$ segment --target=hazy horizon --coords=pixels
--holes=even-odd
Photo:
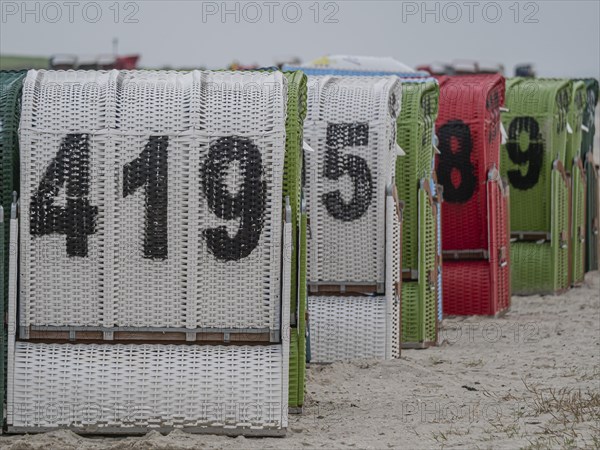
[[[167,66],[221,68],[235,60],[241,63],[265,66],[294,57],[306,61],[328,54],[391,56],[411,66],[462,59],[503,64],[507,74],[512,75],[515,64],[532,62],[538,75],[571,77],[588,76],[600,77],[600,1],[477,2],[432,2],[356,1],[316,2],[312,1],[240,2],[147,1],[129,2],[19,2],[1,0],[0,50],[1,54],[49,57],[53,54],[96,55],[112,53],[112,39],[119,38],[119,54],[141,54],[140,66],[154,68]]]

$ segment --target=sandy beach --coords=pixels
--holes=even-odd
[[[583,285],[558,296],[513,297],[511,311],[499,319],[475,317],[445,319],[440,330],[442,344],[434,349],[403,351],[401,360],[385,361],[362,360],[328,365],[311,365],[308,371],[307,400],[303,415],[291,415],[286,438],[233,438],[205,435],[190,435],[177,430],[165,437],[153,431],[144,437],[116,438],[83,438],[69,431],[58,431],[40,435],[0,437],[0,447],[17,450],[34,449],[257,449],[261,448],[284,449],[340,448],[365,449],[403,448],[418,449],[441,448],[531,448],[600,448],[600,275],[596,272],[588,274]]]

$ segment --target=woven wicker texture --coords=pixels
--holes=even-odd
[[[400,240],[401,238],[399,233],[397,232],[401,230],[397,215],[394,215],[394,220],[392,238],[390,239],[394,242],[391,243],[393,251],[392,260],[392,276],[393,280],[388,280],[386,276],[386,283],[400,283],[400,251],[401,245]],[[389,339],[385,339],[385,346],[391,346],[392,349],[399,349],[399,333],[392,333],[391,340],[391,344]],[[309,190],[309,203],[310,201],[310,187],[314,187],[313,180],[314,179],[310,177],[314,174],[314,168],[312,172],[310,167],[307,163],[308,180]],[[309,97],[312,102],[317,102],[315,95],[319,94],[313,90],[309,93]],[[326,168],[330,170],[329,175],[335,176],[334,172],[336,172],[335,168],[331,167]],[[314,216],[311,216],[311,228],[315,222]],[[398,97],[393,98],[395,99],[390,98],[391,102],[396,102]],[[312,155],[308,153],[307,158],[310,164],[310,159]],[[312,142],[308,136],[308,130],[307,132],[307,140],[310,144]],[[353,159],[352,155],[347,155],[348,160]],[[399,321],[399,317],[394,316],[394,320]],[[367,71],[360,74],[363,75],[368,75]],[[325,360],[326,358],[332,359],[330,356],[324,356]],[[337,93],[334,86],[334,95],[338,94]],[[310,119],[310,112],[309,114],[309,118],[307,121],[307,126]],[[399,322],[394,326],[399,328]],[[330,142],[325,142],[326,146],[330,144]],[[372,283],[372,281],[368,279],[367,283]],[[315,351],[313,346],[312,351],[313,355]],[[362,280],[360,280],[356,283],[360,284]],[[326,75],[326,71],[325,71],[321,74]],[[340,167],[340,169],[345,170],[344,167]],[[317,353],[316,357],[318,360],[319,356]],[[347,88],[342,86],[342,90]],[[355,169],[355,168],[350,167],[350,170]],[[356,131],[356,130],[349,132],[352,133]],[[342,97],[345,93],[341,93]],[[357,160],[349,162],[353,163]],[[386,242],[386,246],[390,244]],[[394,105],[391,106],[395,109]],[[346,140],[345,136],[343,140]],[[346,216],[345,219],[349,219]],[[356,280],[350,280],[351,282]],[[374,326],[378,326],[375,323]],[[283,69],[288,69],[287,67]],[[318,352],[318,347],[316,351]],[[357,142],[352,143],[356,144]],[[326,107],[330,107],[329,105]],[[328,132],[330,131],[328,128]],[[359,135],[355,135],[355,137]],[[317,90],[318,92],[318,85]]]
[[[542,242],[515,242],[511,244],[511,288],[513,293],[521,295],[554,293],[559,290],[568,288],[569,282],[569,237],[568,228],[569,224],[568,215],[569,209],[568,205],[570,193],[562,174],[557,169],[551,172],[553,204],[558,206],[552,212],[552,223],[551,240]]]
[[[291,290],[290,307],[295,319],[290,330],[291,335],[290,344],[290,376],[289,407],[299,407],[303,405],[305,382],[306,348],[306,257],[306,213],[301,214],[302,194],[303,146],[303,124],[306,113],[307,87],[307,77],[301,72],[288,72],[283,74],[288,82],[287,87],[286,148],[284,171],[283,195],[289,198],[292,211],[292,233]]]
[[[21,178],[23,214],[21,240],[21,320],[24,325],[170,327],[188,328],[279,329],[281,217],[285,145],[286,83],[281,73],[239,72],[62,72],[30,71],[25,82],[21,123]]]
[[[299,264],[300,282],[296,287],[298,300],[296,303],[296,310],[291,310],[296,320],[296,324],[290,328],[290,377],[289,406],[294,408],[302,406],[304,401],[305,386],[306,358],[306,329],[307,293],[306,278],[307,262],[306,258],[307,222],[307,214],[303,213],[299,224],[300,234],[299,239],[301,252],[299,256]]]
[[[439,86],[434,79],[429,78],[420,82],[416,80],[403,80],[403,95],[402,108],[397,128],[398,144],[406,152],[405,156],[396,160],[396,183],[400,197],[404,204],[403,239],[403,269],[410,271],[417,270],[419,263],[419,239],[429,240],[434,238],[434,230],[430,228],[419,228],[418,210],[424,206],[418,204],[419,198],[424,198],[418,194],[421,178],[430,176],[434,157],[434,152],[432,139],[438,111]]]
[[[599,184],[600,181],[598,172],[593,159],[593,155],[590,151],[585,163],[587,184],[586,199],[586,263],[585,267],[586,271],[598,270],[599,266],[598,260],[600,253],[600,241],[599,237],[600,229],[600,211]]]
[[[567,135],[567,144],[565,168],[571,175],[571,185],[570,244],[570,278],[572,283],[578,283],[583,281],[585,270],[585,198],[586,190],[585,169],[582,164],[579,165],[582,140],[582,129],[584,112],[587,107],[587,94],[584,81],[573,81],[572,86],[573,90],[568,115],[568,122],[570,129]]]
[[[509,246],[510,238],[508,226],[509,212],[508,188],[500,178],[497,171],[493,169],[488,177],[486,185],[488,210],[487,215],[488,219],[489,253],[489,258],[484,260],[454,261],[444,261],[444,276],[443,280],[444,302],[444,315],[497,315],[507,310],[510,306],[511,289],[510,284],[510,250]]]
[[[509,112],[503,115],[502,120],[508,133],[507,143],[503,146],[501,168],[503,174],[507,176],[511,185],[511,231],[550,232],[550,244],[515,244],[511,246],[513,266],[511,272],[513,292],[520,294],[552,292],[568,287],[570,278],[569,247],[570,223],[569,216],[571,195],[570,182],[559,169],[565,164],[568,129],[568,110],[571,100],[572,84],[569,80],[529,79],[515,78],[508,81],[506,102]]]
[[[569,246],[570,242],[569,237],[569,230],[570,222],[568,214],[570,210],[570,187],[560,172],[554,170],[552,174],[552,181],[553,197],[556,198],[556,208],[552,210],[552,223],[551,240],[556,274],[555,278],[557,285],[556,290],[568,289],[570,282],[570,263],[569,259],[570,251]]]
[[[309,297],[310,335],[310,346],[311,362],[329,362],[340,361],[363,357],[386,359],[397,358],[400,354],[400,302],[399,293],[401,289],[400,264],[401,252],[401,216],[398,212],[398,204],[391,187],[386,194],[385,215],[385,278],[384,295],[338,295],[334,296],[320,295]]]
[[[436,200],[436,215],[435,213],[436,221],[436,262],[437,280],[436,289],[437,301],[438,323],[442,321],[443,317],[443,284],[442,280],[443,266],[442,230],[441,219],[441,215],[443,199],[442,197],[443,193],[443,189],[440,185],[436,184],[436,180],[432,179],[430,181],[430,186],[433,194]]]
[[[283,191],[284,197],[289,197],[292,210],[292,234],[293,244],[292,251],[291,294],[290,305],[294,320],[292,324],[290,346],[290,387],[289,406],[295,408],[302,406],[304,396],[306,355],[306,319],[305,315],[306,307],[306,214],[301,216],[303,159],[303,124],[306,113],[307,101],[307,77],[300,71],[292,71],[283,73],[288,82],[287,98],[286,137],[286,154],[285,158]]]
[[[434,127],[438,112],[439,87],[437,81],[424,72],[390,72],[376,69],[377,58],[373,58],[369,63],[370,70],[363,69],[359,70],[337,69],[330,65],[321,63],[318,67],[306,67],[285,66],[284,69],[299,69],[310,75],[353,76],[383,76],[396,75],[402,79],[402,104],[397,123],[397,142],[407,155],[396,159],[396,184],[399,196],[404,204],[402,259],[403,269],[410,272],[418,270],[419,239],[433,239],[434,229],[423,230],[422,236],[418,224],[418,192],[421,178],[430,176],[434,152],[432,139]],[[381,65],[385,61],[379,61]]]
[[[511,283],[512,291],[516,294],[522,295],[541,294],[549,294],[555,292],[558,288],[555,277],[556,273],[553,264],[554,258],[553,249],[550,243],[518,242],[511,243]]]
[[[449,315],[495,315],[508,307],[500,309],[495,301],[497,295],[492,284],[493,263],[487,260],[467,260],[463,261],[446,261],[444,267],[444,290],[445,294],[444,305],[444,314]]]
[[[386,205],[386,278],[385,286],[386,308],[387,323],[386,324],[386,358],[400,358],[401,338],[400,332],[401,326],[401,289],[402,285],[401,266],[402,242],[402,212],[392,186],[391,192],[387,192]]]
[[[55,344],[15,342],[17,256],[15,251],[10,257],[9,343],[7,405],[7,424],[10,429],[38,430],[42,427],[70,427],[82,432],[98,434],[142,430],[155,427],[167,431],[177,427],[196,432],[219,429],[226,434],[237,428],[236,433],[264,434],[269,430],[283,430],[287,427],[289,363],[290,344],[289,333],[283,333],[280,344],[262,346],[179,345]],[[289,298],[290,294],[291,265],[285,264],[281,276],[281,328],[287,331],[290,326]],[[291,209],[288,204],[285,211],[285,224],[280,245],[284,260],[290,261],[292,242]],[[17,248],[18,218],[11,221],[11,244]]]
[[[589,152],[593,152],[595,131],[596,131],[595,116],[599,93],[599,84],[597,79],[584,79],[583,81],[585,85],[586,93],[586,107],[583,114],[583,123],[587,129],[583,129],[582,138],[581,155],[583,159]]]
[[[306,153],[307,201],[311,233],[308,252],[309,263],[308,282],[337,284],[352,283],[371,284],[384,283],[385,219],[385,191],[393,179],[396,155],[396,122],[401,100],[400,84],[397,78],[343,77],[309,77],[309,106],[304,131],[306,140],[314,151]]]
[[[386,344],[389,340],[386,336],[386,299],[382,296],[308,296],[308,305],[310,318],[311,362],[321,363],[366,358],[386,359]],[[399,317],[399,301],[397,297],[393,304],[393,317]],[[397,328],[392,332],[396,336],[400,335]],[[394,326],[399,327],[397,320]],[[397,353],[391,357],[398,357]]]
[[[444,188],[444,197],[445,203],[442,216],[443,250],[479,250],[488,248],[488,213],[486,182],[489,170],[499,166],[500,132],[500,108],[504,103],[505,82],[503,76],[492,74],[445,77],[440,78],[440,109],[436,124],[440,153],[436,158],[436,170],[438,181]]]
[[[598,192],[598,172],[594,163],[593,153],[594,139],[596,129],[595,122],[595,115],[598,98],[599,87],[597,79],[584,79],[586,89],[587,101],[583,116],[583,124],[587,127],[583,131],[582,136],[581,155],[586,171],[587,186],[586,191],[586,255],[585,268],[586,272],[592,270],[598,270],[598,256],[600,253],[600,242],[598,238],[600,223],[600,206]]]
[[[433,133],[438,111],[439,88],[437,81],[424,72],[392,72],[381,70],[384,62],[373,58],[368,61],[369,71],[366,65],[359,70],[336,68],[333,60],[320,61],[318,67],[298,67],[286,66],[285,69],[300,69],[311,75],[360,76],[375,76],[396,75],[402,79],[402,105],[397,122],[397,142],[407,155],[396,159],[396,184],[400,198],[404,205],[402,231],[402,268],[412,277],[428,285],[429,280],[420,276],[419,266],[435,267],[437,263],[425,260],[436,256],[432,253],[419,251],[421,246],[429,248],[430,241],[435,241],[437,236],[441,237],[441,233],[436,230],[441,224],[441,218],[438,214],[437,221],[420,220],[419,210],[433,214],[434,209],[425,204],[427,197],[425,193],[419,194],[421,177],[429,177],[433,169],[434,156]],[[442,291],[441,256],[437,265],[437,291],[439,321],[442,316]],[[418,305],[410,308],[414,311],[431,311],[431,296],[429,293],[417,300]],[[403,327],[410,320],[420,320],[418,313],[403,317]],[[419,332],[414,332],[415,342],[423,342],[424,338],[418,338]],[[414,323],[412,328],[424,330],[424,326]],[[360,61],[355,61],[356,65],[360,65]]]
[[[585,212],[586,200],[585,196],[586,192],[587,184],[585,176],[585,169],[578,156],[575,156],[571,171],[571,211],[570,250],[570,271],[571,269],[570,278],[572,283],[577,284],[583,281],[585,274],[585,242],[586,234],[585,230],[586,222]]]
[[[553,205],[551,174],[555,159],[565,163],[567,131],[567,115],[572,89],[571,82],[567,80],[557,80],[514,78],[507,81],[506,105],[510,112],[502,113],[502,121],[508,134],[507,143],[502,146],[500,167],[503,176],[507,177],[511,186],[511,231],[551,232],[551,210],[561,208],[567,209],[567,204]]]
[[[283,358],[280,346],[221,346],[38,344],[17,342],[15,356],[14,410],[9,409],[9,424],[16,427],[69,426],[77,428],[93,425],[101,432],[103,427],[137,427],[234,426],[282,427],[281,417],[287,395],[283,385]]]
[[[298,252],[305,252],[307,247],[304,240],[302,249],[298,246],[300,230],[302,191],[303,143],[303,124],[306,113],[307,103],[307,77],[301,72],[283,73],[288,82],[287,96],[286,139],[286,149],[284,171],[283,195],[290,198],[290,204],[292,208],[292,234],[293,238],[292,261],[292,267],[298,268]],[[305,280],[297,280],[298,275],[305,276],[303,272],[296,270],[292,270],[292,279],[291,310],[297,309],[298,286],[304,284]]]
[[[510,223],[510,190],[507,181],[499,178],[492,178],[492,181],[488,185],[489,196],[492,201],[488,203],[491,205],[490,212],[490,226],[495,228],[488,233],[495,238],[490,241],[490,262],[493,268],[492,273],[493,288],[497,297],[497,302],[494,304],[496,308],[495,314],[509,309],[511,305],[512,290],[511,285]]]
[[[401,305],[402,309],[401,340],[403,348],[406,347],[435,345],[437,337],[437,321],[428,320],[428,314],[431,310],[431,305],[433,305],[433,315],[437,320],[437,302],[435,288],[425,280],[423,281],[407,281],[402,284],[402,300]]]
[[[6,391],[2,390],[3,394],[6,393],[6,406],[10,406],[14,405],[13,397],[14,373],[14,360],[15,336],[17,325],[17,316],[16,312],[17,304],[18,271],[17,269],[19,254],[18,236],[19,232],[19,220],[17,214],[18,208],[16,203],[12,203],[10,213],[6,212],[10,219],[8,226],[9,230],[9,247],[11,250],[9,255],[7,311],[6,322],[5,320],[7,341],[6,350]],[[11,413],[8,407],[4,419]]]
[[[565,169],[571,174],[574,158],[580,156],[583,136],[583,129],[582,129],[584,114],[587,107],[587,94],[584,81],[572,81],[572,93],[570,99],[570,103],[567,118],[570,129],[567,135],[567,141],[565,165]]]
[[[419,276],[417,281],[404,282],[402,286],[401,321],[402,345],[407,346],[414,344],[430,345],[436,342],[438,313],[437,308],[438,301],[436,287],[438,282],[437,271],[437,241],[435,231],[431,239],[419,239],[419,265],[418,270]],[[436,205],[429,189],[424,188],[429,185],[429,180],[423,178],[419,192],[419,230],[436,229],[437,218],[435,213]]]

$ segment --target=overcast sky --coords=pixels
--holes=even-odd
[[[343,54],[392,56],[410,65],[457,59],[470,59],[503,63],[510,74],[516,63],[533,62],[540,76],[600,76],[600,1],[548,1],[527,2],[501,1],[416,2],[396,1],[341,1],[331,2],[297,1],[218,2],[184,1],[91,2],[85,1],[29,2],[0,0],[2,13],[0,25],[0,53],[47,56],[57,53],[67,53],[81,56],[111,53],[113,36],[118,38],[120,54],[137,53],[142,55],[141,65],[148,67],[174,66],[220,68],[237,59],[240,63],[265,65],[294,56],[309,60],[325,54]],[[223,17],[224,8],[231,11]]]

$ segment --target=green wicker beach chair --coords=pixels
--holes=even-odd
[[[586,94],[586,107],[583,114],[583,127],[581,147],[580,154],[581,152],[582,159],[588,152],[593,151],[596,127],[595,122],[595,115],[599,94],[599,82],[595,79],[590,78],[581,80],[585,84]]]
[[[583,282],[585,274],[585,253],[586,247],[585,243],[586,235],[586,215],[585,211],[586,201],[586,190],[587,182],[585,172],[585,168],[581,160],[578,156],[574,158],[571,175],[571,212],[570,216],[571,224],[570,249],[570,277],[571,283],[575,285]]]
[[[433,78],[423,80],[403,80],[403,98],[397,129],[397,141],[406,153],[405,157],[396,159],[396,184],[400,198],[404,203],[402,262],[404,284],[402,290],[402,344],[403,348],[422,347],[435,344],[437,327],[437,271],[436,258],[437,224],[436,215],[438,207],[430,189],[430,178],[434,159],[433,134],[438,112],[439,85]]]
[[[567,171],[571,176],[571,206],[570,217],[570,266],[569,274],[572,285],[583,282],[585,271],[584,263],[585,255],[585,200],[586,188],[585,169],[580,157],[582,134],[583,115],[587,104],[585,85],[583,81],[573,81],[573,89],[568,116],[568,122],[569,128],[567,136],[567,151],[565,165]]]
[[[514,242],[511,246],[511,268],[512,290],[516,294],[551,293],[567,288],[569,284],[569,219],[570,181],[564,166],[566,157],[567,137],[567,117],[572,91],[572,83],[568,80],[514,78],[507,81],[506,104],[509,111],[503,114],[502,121],[508,135],[507,142],[503,145],[501,159],[502,174],[507,177],[511,186],[511,235]]]
[[[584,165],[585,169],[587,185],[586,190],[586,250],[585,271],[598,270],[598,256],[600,252],[599,227],[600,229],[600,209],[598,189],[599,178],[596,163],[593,156],[593,152],[595,131],[595,113],[598,100],[599,87],[598,80],[594,79],[583,79],[586,88],[587,106],[584,111],[583,118],[583,127],[581,149],[581,159]]]
[[[600,241],[599,237],[600,219],[600,208],[599,187],[600,179],[597,166],[592,152],[588,152],[585,161],[586,185],[586,235],[585,266],[586,272],[599,269]]]
[[[583,131],[582,127],[585,111],[587,107],[587,94],[584,81],[573,80],[572,85],[572,94],[570,98],[570,102],[568,114],[568,127],[565,168],[567,172],[571,173],[574,163],[575,158],[581,156],[581,149],[583,137]]]
[[[8,280],[8,256],[9,239],[7,226],[5,235],[4,219],[8,219],[10,213],[12,193],[18,187],[18,139],[17,134],[19,123],[19,109],[22,81],[26,73],[25,71],[0,71],[0,203],[0,238],[2,242],[0,249],[0,305],[0,322],[2,329],[0,336],[0,400],[0,418],[4,414],[3,410],[5,390],[5,364],[7,339],[4,325],[7,304],[4,300],[7,298]],[[2,210],[7,213],[7,218],[3,215]]]
[[[553,215],[552,230],[566,230],[559,233],[550,232],[550,241],[545,240],[536,242],[523,240],[511,243],[511,271],[512,289],[514,293],[523,295],[551,293],[566,289],[569,283],[568,271],[569,267],[568,258],[568,211],[569,191],[568,186],[569,180],[560,163],[562,170],[552,169],[552,189],[555,196],[552,202],[563,207],[557,208]]]
[[[303,124],[306,113],[307,89],[307,77],[300,71],[283,73],[288,81],[288,97],[286,127],[286,152],[284,170],[284,196],[289,196],[292,209],[292,238],[293,242],[292,257],[291,292],[290,310],[292,314],[291,320],[289,390],[289,407],[291,412],[299,412],[303,405],[305,382],[306,352],[306,245],[306,232],[307,216],[302,195],[303,141]]]
[[[402,158],[396,158],[396,183],[399,195],[404,204],[403,245],[402,264],[404,273],[417,272],[419,267],[419,237],[420,233],[418,215],[410,212],[419,210],[419,200],[420,180],[425,177],[429,179],[434,155],[434,151],[432,142],[433,130],[438,111],[439,85],[435,80],[431,79],[425,82],[409,82],[403,81],[403,93],[402,106],[397,128],[397,142],[407,154]]]
[[[418,191],[418,227],[421,232],[418,236],[418,247],[417,252],[419,256],[417,270],[419,275],[418,279],[410,281],[404,281],[402,285],[401,320],[402,348],[421,348],[436,344],[437,335],[437,261],[436,257],[437,249],[436,224],[437,220],[436,202],[431,193],[429,179],[422,179]]]

